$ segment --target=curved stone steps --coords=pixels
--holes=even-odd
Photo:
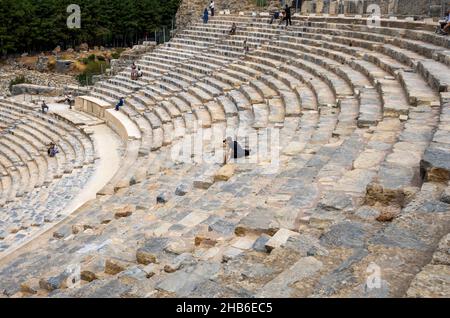
[[[208,109],[204,106],[202,101],[197,97],[193,95],[188,92],[181,92],[177,97],[182,100],[185,104],[187,104],[195,115],[197,119],[197,122],[201,127],[206,128],[211,126],[211,123],[212,119]]]
[[[390,44],[400,47],[399,54],[392,45],[383,51],[391,54],[393,58],[397,58],[397,56],[402,56],[403,63],[406,59],[410,65],[416,65],[416,70],[425,77],[433,88],[435,88],[439,91],[443,91],[447,90],[447,87],[450,80],[446,72],[442,72],[442,63],[431,60],[438,52],[443,50],[442,47],[426,45],[422,45],[420,41],[411,41],[403,42],[407,40],[395,38],[390,39],[385,36],[378,37],[368,35],[364,39],[370,38],[370,43],[379,42]],[[415,63],[410,61],[418,56],[414,54],[410,57],[406,56],[408,50],[417,53],[425,57]],[[358,38],[359,32],[349,32],[347,39]],[[329,29],[323,32],[329,40],[330,38]],[[338,36],[332,36],[333,41],[338,40]],[[339,29],[335,32],[330,32],[333,34],[339,35]],[[303,28],[302,31],[306,32],[310,29]],[[381,50],[382,45],[378,45],[378,50]]]
[[[71,134],[78,131],[69,125],[63,128],[57,125],[59,124],[64,125],[64,123],[57,120],[53,120],[47,119],[47,129],[60,136],[60,140],[66,140],[68,147],[64,149],[66,143],[62,143],[61,148],[63,148],[65,152],[72,154],[67,157],[67,162],[71,164],[72,167],[68,169],[75,169],[80,168],[86,164],[86,163],[90,163],[92,159],[87,159],[87,155],[81,140],[84,136],[79,133],[75,135]],[[33,120],[32,116],[30,119]]]
[[[350,53],[359,55],[363,55],[363,58],[374,63],[384,70],[392,75],[397,77],[401,82],[409,99],[410,104],[416,105],[420,102],[428,102],[436,100],[436,94],[431,91],[417,73],[413,73],[411,69],[402,61],[395,60],[384,54],[375,53],[366,49],[363,49],[352,47]],[[338,57],[343,62],[348,63],[353,57],[343,52],[336,53],[329,50],[319,49],[314,51],[315,54],[319,53],[323,55],[327,54]],[[341,45],[327,43],[323,43],[325,48],[338,49],[344,49]],[[421,92],[415,92],[416,96],[412,96],[413,92],[412,87],[417,87]],[[322,44],[318,41],[318,45]]]
[[[40,176],[45,176],[47,172],[47,168],[45,160],[39,155],[35,153],[30,153],[29,148],[30,150],[31,144],[28,144],[28,150],[25,144],[15,138],[8,138],[9,136],[5,136],[0,142],[5,145],[19,155],[23,162],[27,163],[29,174],[29,182],[23,192],[26,193],[33,191],[33,189],[41,186],[42,185],[39,181],[43,178]]]
[[[46,139],[50,142],[52,141],[56,143],[60,141],[58,136],[49,134],[45,127],[35,123],[28,123],[24,122],[24,124],[17,127],[19,129],[21,129],[33,136],[38,135],[44,135]],[[63,174],[66,166],[66,158],[67,156],[65,143],[61,150],[60,156],[57,156],[57,168],[53,171],[56,173],[55,175],[59,176]],[[11,110],[11,114],[18,115],[12,111]],[[3,110],[4,115],[7,112]]]
[[[120,86],[115,84],[104,81],[103,81],[96,83],[96,87],[102,89],[102,92],[110,94],[111,91],[117,91],[118,94],[122,96],[127,96],[132,94],[134,90],[130,90],[130,89],[123,87],[126,85],[121,84]],[[119,96],[117,95],[112,95],[112,94],[109,96]]]
[[[448,182],[450,178],[449,156],[450,152],[449,127],[450,117],[450,97],[449,93],[441,93],[440,105],[441,109],[438,127],[434,133],[432,142],[427,149],[421,162],[421,173],[423,176],[425,181],[434,182]]]
[[[11,187],[12,187],[13,181],[12,177],[5,166],[3,164],[1,160],[0,163],[1,170],[0,171],[1,175],[0,179],[1,187],[1,191],[0,193],[7,193],[9,192]],[[6,203],[7,199],[7,195],[1,195],[0,198],[0,206],[2,206]]]
[[[33,140],[33,146],[36,147],[36,152],[34,155],[35,160],[39,161],[38,165],[41,167],[45,166],[45,168],[41,168],[40,170],[48,172],[45,174],[40,174],[39,176],[38,187],[51,182],[51,176],[55,175],[57,167],[54,161],[56,161],[44,155],[43,157],[40,156],[39,151],[45,153],[46,147],[46,143],[41,142],[41,141],[32,135],[29,134],[24,131],[20,131],[16,130],[15,132],[15,136],[18,136],[22,142],[25,140]]]
[[[352,96],[354,93],[352,89],[348,83],[340,77],[334,73],[329,71],[329,69],[333,69],[339,65],[335,61],[324,59],[320,60],[308,54],[303,54],[299,56],[299,52],[285,49],[281,46],[268,46],[266,51],[262,51],[261,54],[265,54],[273,59],[283,61],[287,64],[297,66],[325,81],[326,81],[332,90],[335,96],[340,97]],[[293,57],[293,53],[297,53],[298,58],[294,59]],[[326,64],[326,67],[321,66]]]
[[[369,78],[373,84],[377,87],[382,96],[383,105],[389,105],[386,109],[389,114],[394,116],[407,113],[408,103],[401,88],[399,83],[388,77],[387,73],[376,66],[365,61],[357,60],[350,56],[348,56],[341,52],[338,55],[339,59],[343,59],[342,62],[348,63],[354,69],[360,72]],[[379,106],[375,109],[371,108],[377,104],[373,97],[375,95],[371,88],[372,87],[365,87],[363,91],[367,93],[367,98],[372,102],[368,105],[364,106],[360,115],[364,117],[359,121],[363,124],[370,123],[376,123],[380,118]],[[330,51],[320,49],[315,51],[314,53],[331,55],[331,57],[334,57]],[[298,45],[299,48],[306,47],[307,51],[309,49],[308,45]]]
[[[3,196],[6,201],[6,203],[14,201],[16,197],[21,196],[21,189],[25,188],[26,184],[23,180],[26,174],[24,171],[24,167],[19,165],[21,164],[16,156],[7,148],[3,149],[3,147],[0,151],[1,155],[0,160],[2,161],[2,165],[6,168],[11,178],[11,186],[8,192]]]

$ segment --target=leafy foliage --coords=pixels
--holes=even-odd
[[[92,46],[129,46],[163,26],[170,26],[181,0],[76,0],[81,9],[81,29],[69,29],[66,24],[69,14],[65,10],[74,0],[0,0],[0,54],[53,50],[58,44],[63,48],[74,47],[85,42]]]
[[[25,77],[25,76],[21,75],[23,76],[19,76],[14,79],[10,81],[9,85],[9,89],[11,92],[12,87],[15,85],[21,84],[30,83]]]
[[[89,58],[85,61],[86,66],[83,72],[76,77],[80,85],[85,86],[93,83],[93,76],[95,75],[99,75],[104,73],[108,67],[107,61],[103,60],[95,60],[95,56],[94,55],[94,60],[89,59]]]

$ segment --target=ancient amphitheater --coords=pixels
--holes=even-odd
[[[75,110],[52,110],[48,115],[39,112],[41,106],[9,98],[0,100],[0,178],[0,290],[4,297],[450,297],[450,39],[434,34],[435,24],[407,19],[381,19],[379,27],[371,25],[366,18],[358,16],[295,15],[289,29],[270,23],[268,15],[232,12],[211,18],[208,25],[196,20],[169,42],[142,57],[136,64],[145,72],[143,80],[131,81],[128,70],[95,85],[90,95],[77,98]],[[252,155],[222,167],[219,159],[223,139],[230,135],[253,150]],[[45,146],[52,141],[57,142],[62,152],[55,158],[48,158]],[[127,100],[118,113],[113,107],[122,96]],[[227,35],[233,21],[238,25],[236,35]],[[249,44],[249,53],[243,51],[244,39]]]

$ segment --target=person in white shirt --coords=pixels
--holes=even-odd
[[[213,0],[212,0],[209,6],[211,11],[211,16],[214,16],[215,14],[215,4]]]

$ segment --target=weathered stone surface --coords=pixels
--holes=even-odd
[[[185,297],[189,295],[194,290],[203,283],[208,280],[214,277],[218,272],[220,268],[220,263],[206,262],[202,262],[193,267],[189,267],[169,275],[167,277],[157,284],[156,289],[170,293],[174,294],[180,297]]]
[[[285,229],[281,229],[277,231],[277,232],[274,236],[270,238],[268,242],[266,242],[265,246],[266,248],[269,252],[276,248],[283,246],[288,240],[290,237],[294,236],[298,236],[298,233]]]
[[[445,265],[450,266],[450,234],[448,234],[440,241],[437,249],[433,255],[432,262],[432,264],[437,265]]]
[[[136,207],[133,205],[124,205],[126,206],[119,207],[114,209],[114,215],[116,219],[128,217],[132,215],[136,210]]]
[[[115,275],[125,270],[129,265],[127,263],[117,259],[107,259],[105,263],[105,272],[106,274]]]
[[[302,258],[290,268],[280,274],[273,280],[264,286],[257,296],[262,298],[267,297],[290,297],[292,290],[290,285],[301,282],[301,281],[309,278],[318,272],[322,268],[323,264],[319,261],[313,257],[306,257]]]
[[[433,297],[431,298],[443,297],[447,298],[450,294],[450,266],[440,265],[426,265],[422,270],[413,280],[407,292],[407,297]]]
[[[53,237],[57,239],[61,239],[66,237],[72,234],[72,229],[68,226],[64,226],[62,227],[53,233]]]
[[[171,240],[166,246],[164,249],[166,252],[178,255],[185,253],[192,253],[194,250],[194,242],[191,241],[193,240],[180,239]]]
[[[160,238],[156,237],[147,240],[144,244],[144,246],[140,248],[136,252],[136,259],[139,264],[147,265],[151,263],[157,263],[158,258],[158,254],[159,254],[165,249],[169,242],[168,238]]]
[[[227,262],[240,255],[243,253],[243,250],[238,248],[233,247],[229,247],[229,248],[225,250],[222,256],[222,260],[223,262]]]
[[[195,180],[193,184],[195,188],[205,190],[210,188],[214,183],[214,178],[212,177],[206,177],[202,178]]]
[[[215,181],[227,181],[234,175],[235,171],[235,165],[233,164],[227,164],[219,169],[215,175],[214,178]]]
[[[233,234],[236,226],[236,224],[220,219],[214,223],[208,226],[210,231],[214,231],[225,235],[229,235]]]
[[[450,204],[450,186],[446,188],[444,192],[443,192],[441,197],[441,201],[445,203]]]
[[[390,222],[401,213],[401,211],[400,207],[389,206],[387,207],[381,207],[380,210],[381,210],[379,215],[376,218],[377,221],[382,222]]]
[[[365,243],[365,241],[369,234],[370,230],[370,226],[362,223],[356,222],[349,222],[347,221],[331,226],[330,230],[322,235],[320,238],[321,243],[327,246],[346,247],[352,248],[353,247],[362,247]]]
[[[311,236],[307,234],[299,234],[295,236],[290,236],[284,245],[286,249],[290,249],[298,253],[303,256],[317,256],[317,255],[321,256],[328,255],[327,249],[321,245],[319,239]]]
[[[20,284],[20,288],[23,293],[34,294],[36,294],[39,290],[41,288],[40,285],[40,280],[36,278],[31,278]]]
[[[421,168],[426,171],[426,176],[428,181],[445,182],[450,180],[450,146],[440,146],[439,144],[435,144],[428,147],[421,162]]]
[[[244,218],[239,222],[234,232],[238,235],[244,235],[247,233],[265,233],[271,235],[275,234],[279,229],[280,226],[278,221],[275,219],[274,215],[271,210],[265,209],[259,209],[252,211]]]
[[[266,234],[262,234],[255,242],[252,247],[253,250],[260,252],[267,252],[267,250],[265,246],[268,240],[269,242],[270,238],[272,237]]]
[[[67,288],[69,282],[67,281],[70,276],[68,273],[64,272],[60,274],[59,275],[47,278],[43,278],[39,280],[39,287],[48,291],[52,291],[63,288]]]
[[[185,253],[179,255],[170,263],[164,266],[164,271],[168,273],[172,273],[183,268],[185,266],[187,266],[195,264],[196,262],[191,253]]]
[[[175,194],[178,196],[185,196],[189,191],[189,186],[185,184],[180,184],[176,189]]]
[[[411,249],[426,250],[428,247],[426,243],[422,241],[412,232],[406,229],[401,228],[394,224],[387,227],[381,231],[375,234],[375,235],[370,241],[371,244],[379,244],[384,245],[390,247],[397,247]]]

